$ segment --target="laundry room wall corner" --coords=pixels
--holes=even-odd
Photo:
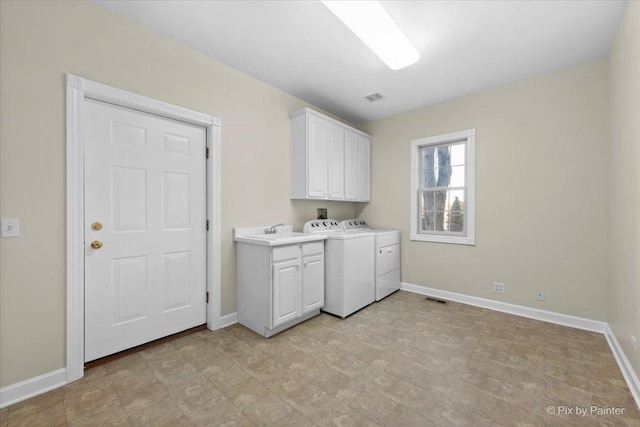
[[[221,280],[220,317],[236,312],[235,252],[232,236],[232,227],[260,224],[292,223],[300,229],[306,220],[315,217],[316,208],[325,207],[345,218],[354,216],[353,202],[338,206],[314,201],[295,203],[289,199],[289,113],[309,105],[294,97],[141,26],[90,1],[57,1],[2,2],[0,6],[0,208],[3,217],[21,218],[21,237],[0,240],[0,389],[58,371],[66,367],[66,228],[65,73],[69,72],[87,79],[192,110],[213,114],[221,118],[224,126],[219,160],[221,165],[220,236]]]

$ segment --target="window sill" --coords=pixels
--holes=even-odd
[[[438,235],[416,234],[410,234],[410,240],[414,241],[418,241],[438,243],[460,244],[474,246],[475,244],[475,239],[471,237],[465,236],[454,236]]]

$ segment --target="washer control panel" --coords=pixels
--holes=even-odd
[[[335,231],[343,231],[343,230],[338,221],[331,219],[323,219],[319,220],[313,220],[309,221],[304,225],[303,230],[304,233],[319,233]]]
[[[353,230],[366,229],[370,229],[370,228],[366,220],[356,219],[352,219],[348,220],[345,220],[341,221],[339,225],[342,229],[346,231]]]

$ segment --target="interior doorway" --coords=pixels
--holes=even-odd
[[[159,333],[168,335],[205,320],[208,328],[214,330],[220,328],[220,119],[67,74],[67,383],[83,377],[84,362],[116,348],[94,350],[85,336],[85,314],[90,304],[102,305],[105,311],[111,311],[112,325],[143,325],[148,318],[150,326],[135,327],[117,339],[112,337],[106,340],[127,342],[129,336],[141,335],[148,342]],[[119,146],[108,155],[93,150],[89,145],[91,117],[102,117],[101,125],[109,128],[104,134],[109,146]],[[140,128],[156,130],[160,151],[145,159]],[[128,253],[125,246],[134,246],[144,229],[151,230],[155,243],[145,242],[146,249]],[[98,278],[109,275],[108,292],[96,287],[97,295],[87,288],[85,281]],[[106,160],[96,181],[87,174],[85,182],[85,170],[102,163],[91,163],[95,159]],[[203,163],[194,168],[185,152],[200,149]],[[161,283],[158,292],[142,292],[152,278]],[[121,164],[114,160],[118,155],[132,163]],[[97,191],[95,201],[86,190]],[[179,286],[189,275],[189,286]],[[107,233],[112,254],[107,252]],[[102,258],[96,269],[92,262]],[[104,297],[109,293],[110,301],[105,303]],[[172,317],[185,319],[164,321]],[[157,210],[152,206],[160,200]],[[121,238],[127,234],[126,245]],[[135,341],[123,345],[135,346]],[[145,126],[136,126],[141,120]],[[87,332],[93,327],[87,323]],[[152,227],[154,221],[161,226]],[[115,295],[117,286],[121,294]]]

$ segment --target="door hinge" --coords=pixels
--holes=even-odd
[[[208,160],[209,156],[209,147],[206,147],[206,157]]]
[[[209,301],[209,292],[206,292],[206,303],[210,302]]]
[[[208,232],[209,228],[209,221],[207,218],[206,223],[206,229]]]

